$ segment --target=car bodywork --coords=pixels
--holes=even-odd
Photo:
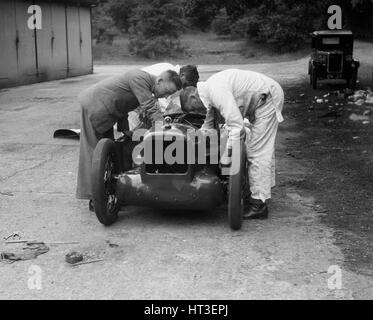
[[[101,139],[94,150],[92,164],[92,189],[94,210],[99,221],[106,226],[116,222],[120,208],[128,205],[145,206],[155,208],[195,211],[211,210],[227,201],[229,226],[234,230],[239,230],[242,224],[243,204],[243,198],[248,185],[245,135],[243,134],[236,147],[230,148],[230,154],[231,163],[228,167],[219,165],[220,155],[226,147],[228,133],[216,122],[214,126],[213,134],[202,133],[199,129],[204,121],[204,115],[186,114],[178,114],[165,117],[165,123],[158,127],[153,128],[140,135],[143,139],[137,139],[137,130],[114,141],[109,139]],[[157,160],[157,153],[163,156],[170,155],[176,158],[175,162]],[[200,140],[198,135],[190,135],[190,131],[202,134],[205,139]],[[172,149],[176,140],[178,148]],[[149,155],[150,161],[146,160]]]
[[[155,141],[161,141],[161,146],[163,152],[174,140],[178,138],[183,148],[183,158],[181,163],[167,164],[163,161],[157,164],[154,158],[154,152],[150,163],[143,163],[135,169],[118,174],[116,187],[117,191],[118,199],[121,205],[129,205],[133,204],[166,209],[201,210],[211,210],[224,202],[224,184],[222,178],[219,174],[219,167],[215,164],[208,163],[210,158],[207,154],[206,164],[188,163],[187,158],[188,148],[187,131],[197,129],[201,124],[186,119],[168,118],[169,123],[164,125],[157,129],[151,129],[144,136],[142,141],[144,152],[148,148],[156,149]],[[197,157],[198,150],[195,150],[195,157]],[[129,147],[122,146],[121,149]]]

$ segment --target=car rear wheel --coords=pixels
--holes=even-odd
[[[356,67],[353,67],[352,69],[352,73],[350,78],[347,81],[348,87],[353,90],[355,90],[357,82],[357,71]]]
[[[94,210],[99,221],[106,226],[113,224],[117,220],[120,207],[117,199],[115,187],[116,181],[115,174],[117,174],[119,166],[118,155],[114,141],[107,139],[101,139],[94,150],[92,162],[92,190]]]
[[[238,161],[239,169],[234,171],[230,176],[229,180],[228,193],[228,217],[230,228],[233,230],[239,230],[242,225],[244,205],[244,195],[245,185],[247,182],[247,167],[246,146],[244,142],[241,145],[239,157]],[[234,163],[235,159],[233,154],[232,159],[232,163]]]

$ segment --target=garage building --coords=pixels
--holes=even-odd
[[[78,1],[68,0],[29,0],[0,0],[0,88],[63,78],[92,73],[93,69],[91,33],[91,7],[95,1],[83,0]],[[36,18],[35,6],[41,9],[41,15]],[[41,29],[35,27],[41,21]],[[30,18],[33,24],[34,28],[30,28]]]

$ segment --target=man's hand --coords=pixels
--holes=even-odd
[[[220,159],[220,163],[222,167],[229,167],[231,165],[232,161],[232,149],[230,148],[226,148],[223,154]]]
[[[142,104],[139,109],[139,116],[140,120],[147,124],[147,127],[151,127],[155,122],[159,121],[163,121],[163,116],[159,106],[158,101],[155,100],[157,99],[150,99]]]
[[[267,96],[266,94],[261,94],[257,99],[253,98],[252,103],[249,104],[249,106],[244,115],[244,117],[248,118],[251,124],[254,124],[256,120],[256,118],[255,114],[256,110],[266,102]]]

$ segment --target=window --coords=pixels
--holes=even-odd
[[[322,38],[322,43],[325,45],[338,45],[340,43],[340,39],[337,37],[331,37],[327,38]]]

